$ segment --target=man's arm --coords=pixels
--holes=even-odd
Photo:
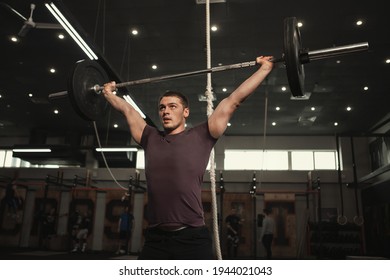
[[[133,138],[138,144],[140,143],[142,134],[146,124],[145,120],[141,116],[129,103],[122,98],[117,96],[113,92],[116,87],[116,82],[111,82],[104,85],[103,94],[106,99],[113,107],[124,115],[127,121],[128,126],[129,126],[131,134]]]
[[[240,105],[243,102],[249,97],[264,80],[268,75],[271,71],[273,67],[273,63],[269,61],[272,57],[268,56],[261,56],[256,58],[256,62],[262,66],[246,80],[235,90],[226,98],[221,101],[216,108],[208,120],[209,128],[211,135],[215,138],[219,138],[224,132],[230,119],[235,111]]]

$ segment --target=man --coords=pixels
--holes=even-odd
[[[17,183],[16,179],[14,179],[6,185],[5,200],[6,204],[8,208],[8,214],[12,216],[12,218],[18,218],[18,210],[21,204],[22,200],[17,190]]]
[[[228,259],[237,258],[238,248],[238,247],[240,240],[240,233],[241,221],[242,221],[241,217],[237,214],[237,210],[236,208],[232,208],[231,212],[232,213],[227,216],[225,220],[227,228],[227,253]]]
[[[261,241],[266,251],[266,259],[271,259],[272,257],[272,250],[271,250],[273,238],[275,227],[275,223],[273,219],[270,215],[272,213],[272,209],[266,208],[262,211],[265,215],[264,219],[263,217],[262,228],[261,237]]]
[[[129,208],[126,206],[120,216],[118,223],[119,240],[118,241],[118,250],[115,254],[125,254],[129,252],[128,243],[130,239],[131,235],[133,229],[134,217],[129,211]]]
[[[167,92],[159,100],[159,115],[164,131],[160,132],[156,128],[149,126],[136,110],[123,99],[112,93],[115,89],[115,82],[104,84],[103,95],[111,105],[125,116],[133,139],[142,146],[145,152],[145,171],[148,188],[148,207],[147,214],[149,226],[145,234],[145,243],[139,259],[213,259],[211,235],[205,226],[201,198],[201,186],[211,150],[219,138],[224,132],[230,119],[235,111],[245,99],[249,97],[269,74],[273,67],[273,63],[269,61],[271,57],[260,56],[255,60],[262,66],[226,98],[221,101],[207,121],[193,128],[185,130],[185,122],[189,115],[189,105],[186,97],[180,93],[174,92]]]
[[[92,225],[92,218],[91,214],[89,210],[86,210],[83,216],[81,216],[81,222],[79,219],[79,225],[76,237],[76,243],[74,248],[71,252],[76,252],[81,251],[83,254],[86,250],[87,244],[87,239],[90,233],[91,233]]]

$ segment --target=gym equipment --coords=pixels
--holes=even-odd
[[[277,63],[282,62],[285,64],[289,83],[292,95],[296,97],[300,97],[304,96],[304,83],[305,77],[304,64],[314,61],[368,50],[368,42],[354,44],[311,51],[302,47],[301,37],[296,17],[289,17],[284,20],[284,51],[281,58],[272,59],[272,62]],[[103,89],[103,84],[109,82],[108,76],[98,62],[93,60],[83,60],[77,62],[70,77],[68,93],[67,91],[50,94],[49,99],[61,98],[68,95],[72,104],[78,114],[86,120],[94,121],[98,119],[103,115],[107,107],[105,98],[100,95]],[[117,88],[156,82],[203,74],[250,67],[257,65],[256,61],[249,61],[240,63],[209,68],[207,69],[163,76],[124,82],[115,84]]]

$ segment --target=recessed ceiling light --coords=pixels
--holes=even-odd
[[[54,114],[59,114],[59,110],[55,109],[54,112]]]
[[[298,22],[297,25],[298,27],[302,27],[303,25],[303,23],[302,22]]]
[[[215,25],[214,25],[211,27],[211,31],[216,32],[218,29],[219,28]]]
[[[275,109],[277,111],[279,111],[281,109],[278,105]]]
[[[315,111],[317,109],[315,107],[311,107],[311,111]]]
[[[346,109],[347,111],[351,111],[352,109],[349,105]]]
[[[132,35],[138,35],[138,33],[139,33],[137,29],[132,29],[131,32]]]
[[[28,94],[29,97],[33,97],[33,94],[31,93]]]
[[[120,126],[118,124],[114,124],[113,126],[114,128],[118,128]]]
[[[358,20],[356,23],[357,26],[359,26],[363,24],[363,21],[362,20]]]
[[[17,42],[20,40],[15,36],[11,36],[10,39],[12,42]]]
[[[157,65],[153,64],[155,65],[152,65],[152,69],[155,70],[158,68]]]
[[[368,86],[366,86],[362,89],[364,89],[364,91],[368,91]]]
[[[227,88],[223,88],[222,91],[225,92],[227,91]]]
[[[226,125],[229,127],[232,125],[230,122]]]
[[[287,89],[284,85],[281,89],[282,91],[286,91]]]
[[[334,126],[338,126],[338,122],[334,122]]]
[[[341,63],[341,60],[337,60],[336,63],[339,64]]]
[[[51,72],[49,73],[55,73],[57,71],[53,68],[52,67],[49,71]]]
[[[386,59],[385,63],[386,62],[388,65],[390,63],[390,59]]]
[[[272,122],[272,126],[276,126],[276,122]]]
[[[58,33],[58,38],[62,40],[63,39],[65,38],[64,34],[60,33],[59,35]]]

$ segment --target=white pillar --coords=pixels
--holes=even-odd
[[[93,234],[92,247],[91,249],[96,251],[100,251],[103,249],[103,245],[104,223],[105,218],[106,202],[106,194],[105,192],[97,191],[96,194],[96,202],[93,229]]]
[[[25,203],[24,210],[22,227],[20,243],[20,247],[29,247],[29,245],[31,230],[34,218],[35,195],[36,194],[34,190],[27,190],[26,196],[25,199]]]

